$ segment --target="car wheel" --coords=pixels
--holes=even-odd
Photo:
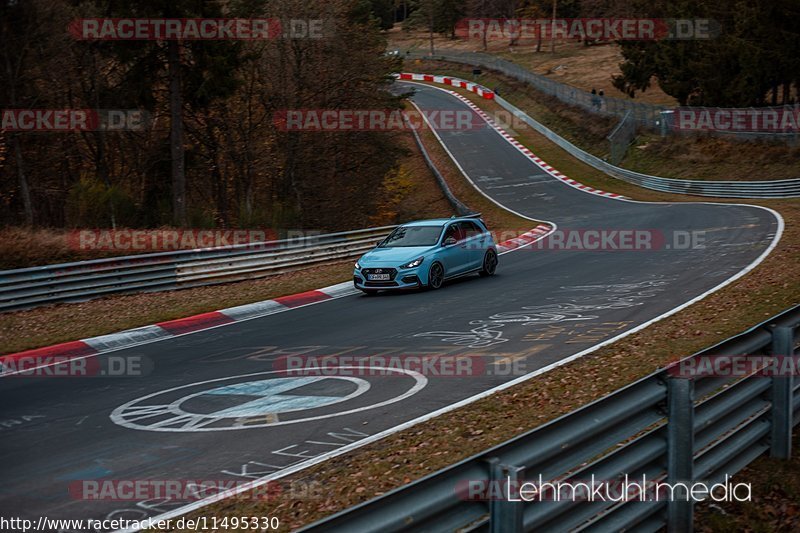
[[[377,294],[378,292],[378,290],[374,289],[362,289],[364,293],[368,296],[373,296]]]
[[[428,277],[428,289],[437,289],[441,287],[443,283],[444,279],[444,270],[441,264],[436,262],[431,265],[429,270]]]
[[[484,257],[482,268],[479,272],[479,275],[484,276],[490,276],[495,273],[498,262],[498,258],[496,252],[490,248],[486,253]]]

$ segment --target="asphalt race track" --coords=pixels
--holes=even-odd
[[[653,204],[609,199],[577,190],[548,175],[488,126],[464,131],[440,131],[443,141],[478,188],[497,202],[527,217],[553,222],[562,231],[637,229],[654,236],[659,249],[622,251],[521,249],[502,255],[496,277],[469,276],[450,283],[438,291],[368,296],[355,295],[103,355],[141,359],[153,367],[148,376],[120,378],[5,378],[0,381],[0,439],[3,457],[0,514],[30,518],[141,518],[171,511],[187,503],[161,500],[131,501],[89,500],[74,487],[79,480],[253,480],[342,447],[477,394],[627,332],[705,293],[748,267],[768,249],[779,229],[779,221],[769,210],[741,205]],[[272,363],[291,353],[311,355],[397,355],[443,353],[478,361],[470,375],[454,377],[395,372],[390,376],[282,377]],[[441,90],[415,85],[415,101],[423,110],[468,109],[464,104]],[[686,235],[701,236],[704,248],[683,246]]]

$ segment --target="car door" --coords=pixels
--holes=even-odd
[[[463,231],[457,222],[453,222],[448,225],[443,232],[437,257],[444,265],[446,278],[460,274],[468,269],[468,261],[464,244],[464,239],[460,238]],[[456,242],[453,244],[445,244],[448,238],[453,238]]]
[[[461,226],[464,238],[465,261],[468,263],[464,270],[473,270],[481,266],[486,245],[485,242],[485,235],[479,226],[471,221],[462,221],[458,223]]]

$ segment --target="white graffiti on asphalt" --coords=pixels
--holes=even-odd
[[[496,313],[483,320],[472,320],[467,324],[473,327],[466,331],[431,331],[414,334],[413,337],[437,338],[444,342],[459,346],[478,348],[488,347],[504,343],[511,340],[503,336],[505,325],[510,324],[529,326],[546,325],[565,322],[586,321],[598,319],[597,311],[621,309],[642,305],[642,300],[654,297],[664,289],[675,278],[659,278],[639,282],[612,284],[604,284],[560,287],[567,292],[591,293],[590,295],[565,298],[566,302],[523,307],[518,311]]]

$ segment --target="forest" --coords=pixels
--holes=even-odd
[[[112,130],[101,128],[56,133],[0,130],[0,225],[49,227],[249,227],[347,229],[367,225],[380,205],[385,179],[397,170],[398,159],[405,151],[397,133],[373,131],[286,131],[276,127],[274,115],[294,109],[402,109],[402,100],[390,92],[391,74],[402,69],[402,58],[386,53],[386,31],[394,27],[457,38],[455,28],[467,18],[604,18],[714,19],[720,34],[705,40],[620,41],[622,61],[613,85],[633,99],[656,83],[682,105],[739,107],[796,104],[800,79],[800,3],[793,0],[324,0],[0,0],[0,109],[92,110],[148,118],[135,128]],[[76,21],[95,18],[232,19],[266,18],[279,21],[323,21],[321,35],[272,35],[266,39],[164,40],[83,39],[74,32]]]

